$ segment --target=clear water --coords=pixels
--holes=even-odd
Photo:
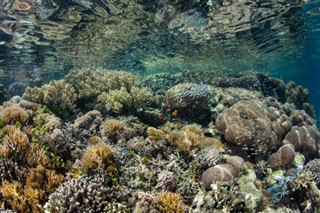
[[[159,72],[175,72],[187,70],[216,70],[228,72],[239,72],[250,70],[269,72],[287,82],[292,80],[310,89],[312,103],[319,109],[320,105],[319,91],[320,45],[320,1],[298,0],[194,0],[93,0],[0,0],[0,80],[6,87],[15,82],[27,82],[31,79],[41,78],[46,81],[59,78],[75,67],[94,66],[130,71],[142,74],[149,74]]]

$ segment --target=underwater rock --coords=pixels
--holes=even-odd
[[[275,168],[280,167],[287,168],[293,164],[295,157],[295,149],[293,145],[291,144],[286,144],[282,146],[281,146],[276,153],[273,153],[268,159],[268,163],[271,168]]]
[[[309,125],[305,126],[299,127],[295,127],[286,135],[284,141],[283,139],[283,144],[293,144],[295,148],[296,151],[301,153],[308,159],[310,159],[319,156],[318,141],[319,136],[319,132],[313,127]]]
[[[224,110],[217,118],[216,123],[216,128],[224,134],[224,139],[228,142],[235,145],[239,146],[252,148],[252,154],[257,155],[261,155],[257,157],[262,157],[274,148],[275,148],[281,144],[282,137],[285,132],[284,130],[281,135],[279,131],[273,128],[272,123],[268,115],[270,114],[265,108],[262,103],[256,100],[242,100],[235,104],[229,108]]]

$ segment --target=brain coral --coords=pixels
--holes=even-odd
[[[229,108],[224,110],[216,119],[216,128],[223,133],[226,141],[235,145],[252,148],[252,154],[262,157],[266,155],[271,150],[280,146],[282,140],[285,134],[292,127],[287,122],[287,117],[283,115],[285,113],[273,108],[268,108],[261,102],[257,100],[241,100]]]

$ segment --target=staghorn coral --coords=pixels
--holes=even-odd
[[[44,205],[44,209],[48,212],[55,213],[80,212],[103,212],[103,211],[111,200],[115,198],[113,193],[115,190],[111,185],[111,181],[105,177],[100,175],[92,177],[80,177],[76,179],[72,179],[67,182],[63,184],[53,193],[49,197],[48,202]]]
[[[25,212],[29,212],[30,210],[27,204],[26,198],[23,195],[23,187],[21,183],[16,181],[14,182],[4,181],[0,187],[0,191],[3,197],[6,198],[6,202],[8,202],[12,209],[16,212],[21,213]]]
[[[113,151],[105,144],[103,143],[96,143],[98,144],[89,145],[86,150],[81,160],[81,164],[83,168],[87,171],[91,171],[100,170],[100,171],[107,170],[112,172],[115,168],[116,167],[112,159],[114,155]]]
[[[165,213],[181,213],[185,212],[185,209],[182,196],[176,193],[168,192],[163,192],[157,195],[156,196],[156,200],[159,202],[160,206],[160,212]]]
[[[70,84],[63,80],[55,80],[39,88],[38,87],[30,88],[32,87],[27,87],[23,96],[24,99],[32,101],[38,103],[46,105],[50,109],[57,113],[62,113],[58,110],[66,110],[71,111],[75,110],[76,105],[75,104],[77,97],[74,87]]]
[[[0,158],[0,183],[1,183],[5,180],[11,180],[11,181],[15,180],[19,182],[23,182],[24,181],[26,172],[24,168],[20,168],[20,167],[17,163],[12,161],[8,159]]]
[[[28,121],[29,117],[29,114],[25,110],[18,106],[12,105],[14,106],[9,106],[2,109],[0,113],[1,118],[6,124],[15,125],[16,123],[17,122],[21,122],[19,123],[24,124]]]

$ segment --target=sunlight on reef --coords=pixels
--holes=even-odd
[[[127,72],[97,68],[83,68],[71,72],[60,81],[55,80],[37,87],[27,87],[22,97],[16,96],[3,103],[0,109],[0,171],[1,209],[8,212],[127,212],[251,212],[282,212],[319,211],[320,198],[319,133],[313,118],[313,111],[304,88],[291,82],[287,84],[271,76],[256,72],[246,72],[239,74],[197,71],[172,74],[165,73],[142,77]]]

